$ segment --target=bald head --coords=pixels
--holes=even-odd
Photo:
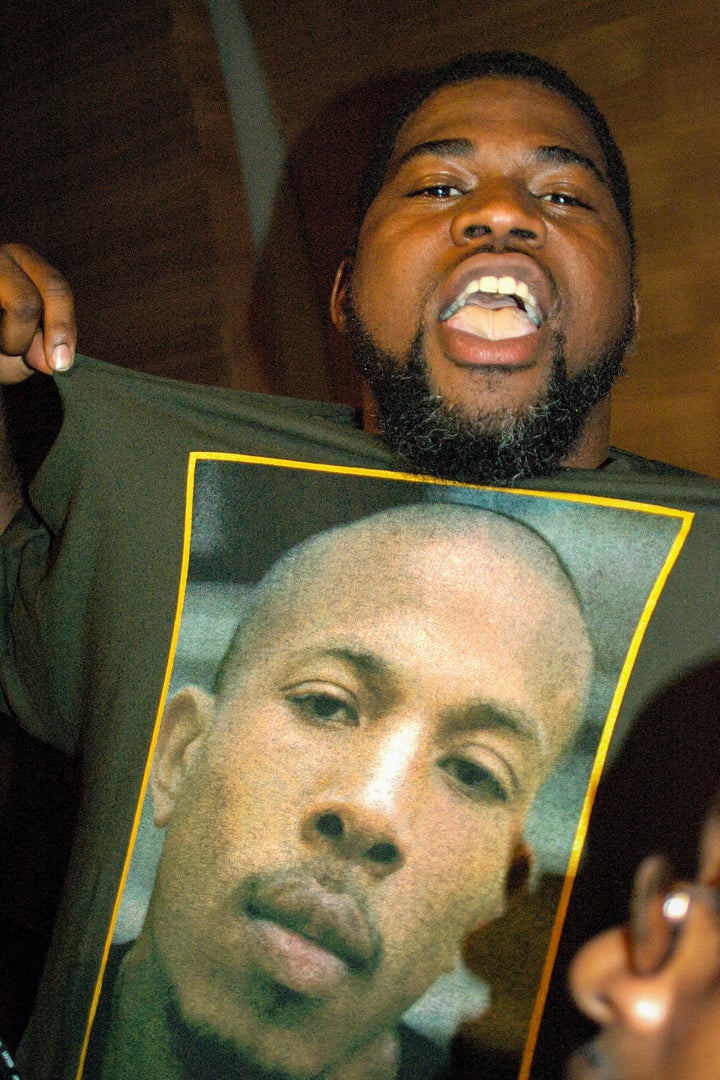
[[[419,615],[427,601],[444,597],[444,606],[458,616],[463,610],[472,624],[477,606],[505,639],[506,647],[527,660],[528,679],[532,670],[535,690],[544,701],[554,701],[562,718],[547,748],[552,761],[578,725],[586,702],[593,650],[577,593],[558,555],[540,535],[522,523],[487,510],[456,505],[420,504],[391,509],[308,538],[278,560],[251,592],[232,642],[218,672],[215,689],[220,706],[230,697],[254,653],[299,641],[314,622],[330,617],[387,619],[402,609],[417,607]],[[468,638],[458,663],[472,650],[482,652],[482,634],[475,640]]]

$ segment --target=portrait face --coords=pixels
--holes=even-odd
[[[279,589],[250,629],[236,674],[215,702],[193,689],[181,691],[168,707],[154,761],[155,822],[169,827],[144,933],[173,987],[183,1022],[265,1068],[302,1078],[328,1074],[396,1024],[403,1013],[441,973],[455,966],[461,941],[472,928],[496,918],[504,907],[506,878],[516,859],[526,859],[521,832],[530,803],[578,721],[587,687],[590,659],[584,623],[569,590],[485,537],[423,540],[383,536],[344,539]]]
[[[701,849],[700,886],[711,886],[708,894],[699,889],[681,925],[672,931],[659,917],[645,919],[642,935],[629,930],[614,929],[592,941],[576,956],[570,979],[577,1004],[602,1027],[598,1038],[575,1054],[567,1070],[569,1080],[720,1080],[720,911],[717,888],[720,877],[720,817],[715,811],[706,822]],[[663,875],[653,874],[647,864],[639,872],[635,893],[644,893],[645,908],[657,907],[665,892]],[[647,971],[642,953],[657,959]]]
[[[445,87],[428,98],[401,130],[386,179],[362,222],[355,258],[339,274],[332,308],[337,326],[346,327],[350,299],[353,317],[377,349],[401,369],[420,358],[430,389],[463,416],[497,428],[544,402],[552,380],[582,377],[611,361],[615,375],[634,326],[631,250],[627,233],[604,176],[605,163],[595,135],[585,117],[563,96],[530,81],[492,77]]]

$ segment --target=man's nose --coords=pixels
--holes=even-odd
[[[463,246],[480,241],[489,247],[500,251],[515,245],[537,247],[544,243],[547,231],[545,222],[533,197],[523,186],[505,178],[481,184],[461,200],[451,224],[451,236],[456,245]]]
[[[620,929],[615,929],[598,936],[582,948],[575,958],[570,970],[570,987],[577,1005],[588,1017],[600,1026],[618,1026],[639,1036],[646,1036],[659,1031],[667,1021],[672,1005],[672,982],[662,975],[651,977],[638,975],[631,969],[626,932]]]
[[[312,801],[303,818],[301,829],[303,840],[314,849],[360,865],[376,877],[385,877],[399,869],[405,863],[409,830],[413,827],[415,801],[421,795],[424,752],[420,728],[411,722],[396,727],[390,735],[366,747],[350,760],[344,759],[323,789]]]

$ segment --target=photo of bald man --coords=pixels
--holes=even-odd
[[[312,537],[281,557],[249,594],[210,694],[195,687],[183,687],[167,704],[154,758],[152,784],[155,821],[167,834],[145,923],[137,939],[119,949],[104,987],[104,1033],[94,1038],[84,1076],[176,1078],[227,1075],[339,1080],[434,1076],[442,1062],[428,1042],[401,1023],[403,1014],[439,976],[455,966],[465,936],[503,913],[509,884],[526,878],[531,856],[522,831],[532,799],[580,725],[589,688],[593,651],[576,591],[555,552],[534,530],[496,513],[460,506],[414,505],[392,509]]]

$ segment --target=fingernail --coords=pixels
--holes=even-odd
[[[51,366],[55,372],[62,372],[66,371],[71,367],[73,362],[70,347],[65,344],[61,344],[53,348],[51,356]]]

